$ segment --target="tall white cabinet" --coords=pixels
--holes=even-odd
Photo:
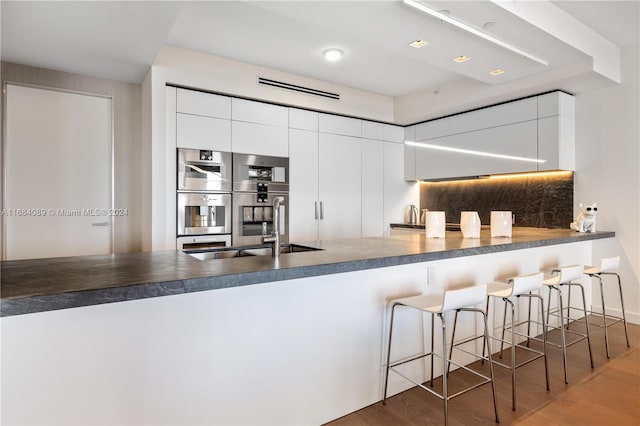
[[[404,181],[404,156],[403,151],[404,131],[403,127],[290,108],[289,150],[290,156],[290,236],[293,241],[369,237],[381,236],[388,233],[389,223],[402,221],[404,206],[408,204],[418,204],[419,196],[418,183]]]

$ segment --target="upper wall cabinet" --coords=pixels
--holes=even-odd
[[[231,98],[224,96],[184,89],[177,89],[177,97],[176,112],[209,117],[213,117],[225,119],[231,119]]]
[[[405,180],[434,180],[483,175],[563,169],[572,171],[575,167],[574,141],[575,137],[574,97],[561,92],[546,94],[423,123],[405,128],[405,140],[421,143],[426,146],[405,145]],[[538,162],[529,160],[543,160]]]
[[[554,92],[538,96],[538,105],[539,117],[537,122],[538,126],[538,157],[547,161],[540,164],[538,170],[575,170],[575,97],[562,92]]]
[[[241,99],[232,98],[232,151],[238,153],[287,157],[289,154],[288,143],[289,109],[285,107]]]
[[[320,113],[319,116],[319,132],[340,135],[359,137],[362,137],[362,120],[353,118]]]

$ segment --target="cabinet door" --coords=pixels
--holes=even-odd
[[[309,241],[318,239],[318,179],[318,132],[292,129],[289,132],[290,171],[289,208],[289,230],[290,242]]]
[[[289,129],[298,129],[309,130],[317,132],[318,130],[318,113],[313,111],[304,110],[295,108],[289,108]]]
[[[289,157],[288,146],[288,129],[284,127],[279,127],[236,121],[232,121],[232,149],[234,153],[239,153],[285,157]]]
[[[329,133],[333,134],[360,137],[362,136],[362,120],[352,118],[320,113],[319,116],[319,131],[322,133]]]
[[[530,171],[537,170],[537,163],[518,160],[476,155],[472,154],[446,151],[416,147],[416,178],[421,179],[431,179],[455,177],[461,177]],[[475,151],[536,159],[537,155],[537,120],[524,122],[424,141],[429,144]]]
[[[231,151],[231,120],[178,113],[176,125],[176,142],[178,148],[208,149],[229,152]]]
[[[231,98],[224,96],[216,95],[192,90],[182,89],[177,89],[177,97],[176,108],[177,112],[203,116],[230,119],[231,117]]]
[[[320,133],[319,138],[319,197],[322,203],[323,214],[319,224],[319,239],[359,238],[361,234],[361,139],[354,137]]]
[[[280,127],[288,127],[288,108],[269,104],[262,102],[251,101],[242,99],[232,98],[232,119],[234,120]]]
[[[383,158],[384,145],[385,143],[379,140],[367,139],[362,139],[362,210],[361,214],[362,230],[362,237],[371,237],[382,236],[384,231],[383,220],[383,211],[384,207],[383,194],[384,181],[383,176],[384,162]]]

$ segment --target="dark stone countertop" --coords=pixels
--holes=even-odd
[[[324,250],[284,254],[277,260],[269,256],[261,256],[201,261],[179,251],[166,251],[8,261],[1,262],[1,294],[0,315],[6,316],[179,294],[339,273],[428,261],[614,237],[615,232],[601,232],[582,234],[567,230],[515,227],[512,238],[490,238],[489,230],[482,230],[480,239],[463,239],[460,232],[447,232],[445,239],[426,239],[423,233],[384,237],[310,242],[304,244]]]

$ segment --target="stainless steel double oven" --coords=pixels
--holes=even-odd
[[[208,150],[188,149],[180,148],[178,152],[177,177],[177,249],[205,248],[231,245],[232,179],[231,153]]]
[[[281,241],[288,242],[288,216],[289,158],[228,153],[209,150],[185,149],[179,148],[178,153],[177,176],[177,246],[178,250],[198,249],[234,245],[259,244],[263,236],[271,235],[273,231],[273,201],[276,196],[284,196],[284,202],[280,209],[280,219]]]

